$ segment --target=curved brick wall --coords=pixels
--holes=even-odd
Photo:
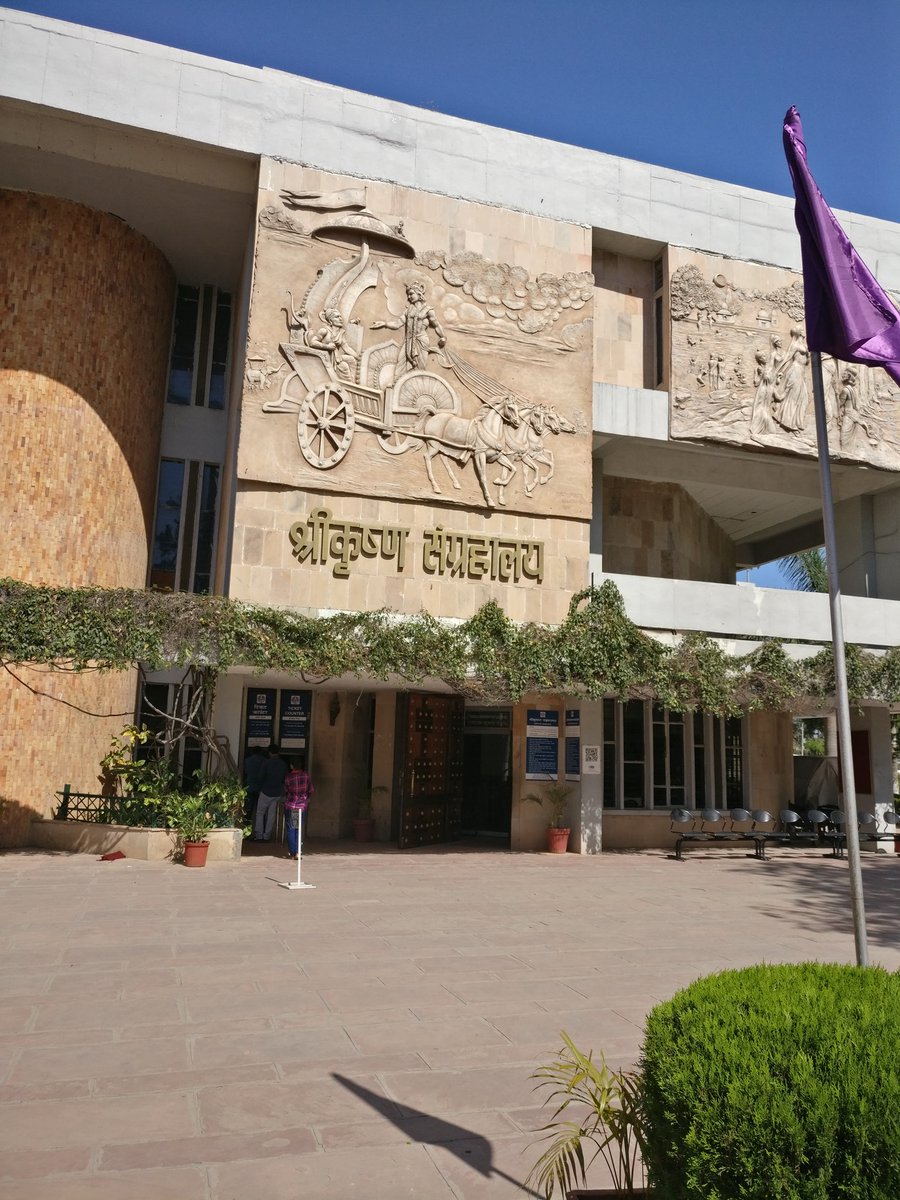
[[[0,523],[0,575],[46,584],[144,587],[146,578],[149,532],[153,516],[160,431],[168,362],[174,280],[169,264],[153,245],[116,217],[52,197],[0,190],[0,377]],[[0,794],[7,802],[0,823],[0,844],[26,841],[30,811],[47,812],[54,791],[69,781],[78,790],[97,791],[98,760],[134,709],[135,675],[74,677],[26,669],[17,673],[29,686],[0,674],[0,710],[4,715],[0,763]]]

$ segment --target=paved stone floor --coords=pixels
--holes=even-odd
[[[310,853],[303,874],[316,890],[288,892],[275,884],[293,877],[293,864],[264,854],[195,871],[176,865],[27,851],[0,853],[0,946],[0,1197],[7,1200],[291,1200],[495,1198],[532,1195],[522,1184],[536,1156],[533,1132],[541,1119],[528,1074],[558,1046],[562,1028],[584,1047],[603,1047],[615,1064],[636,1060],[646,1011],[700,974],[759,961],[854,960],[846,865],[815,852],[773,854],[771,863],[759,863],[738,850],[691,851],[682,865],[660,852],[582,857],[451,849],[425,852]],[[899,968],[900,858],[866,856],[864,875],[872,961]]]

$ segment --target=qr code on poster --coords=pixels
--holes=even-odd
[[[584,760],[585,765],[597,765],[599,762],[599,746],[585,746],[583,750]]]

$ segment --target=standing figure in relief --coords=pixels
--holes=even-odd
[[[806,373],[809,360],[809,351],[804,347],[798,344],[789,355],[783,375],[779,371],[780,387],[777,383],[774,390],[775,400],[779,403],[775,418],[781,427],[789,432],[801,432],[806,424],[809,408],[809,397],[806,380]]]
[[[404,350],[408,369],[426,370],[429,353],[434,349],[430,343],[428,329],[433,329],[437,337],[437,348],[443,348],[446,343],[446,336],[436,317],[434,311],[427,303],[425,297],[425,287],[420,283],[410,283],[406,289],[408,306],[404,315],[394,320],[373,322],[371,329],[405,329]]]
[[[754,379],[756,387],[750,418],[750,432],[752,436],[777,432],[777,427],[773,418],[772,408],[775,391],[775,382],[784,357],[781,351],[782,343],[780,336],[772,335],[770,352],[760,350],[755,354],[756,364]]]
[[[857,430],[863,430],[871,445],[877,445],[878,440],[868,423],[862,415],[858,387],[858,369],[848,365],[841,374],[841,386],[837,396],[840,414],[840,442],[843,449],[848,449]]]

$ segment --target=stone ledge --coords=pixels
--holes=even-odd
[[[119,849],[127,858],[149,861],[159,861],[174,858],[178,840],[175,834],[167,830],[73,821],[64,821],[36,818],[31,821],[30,845],[46,849],[79,853],[102,854]],[[239,859],[241,854],[242,830],[234,828],[212,830],[208,837],[210,844],[208,861],[234,861]]]

